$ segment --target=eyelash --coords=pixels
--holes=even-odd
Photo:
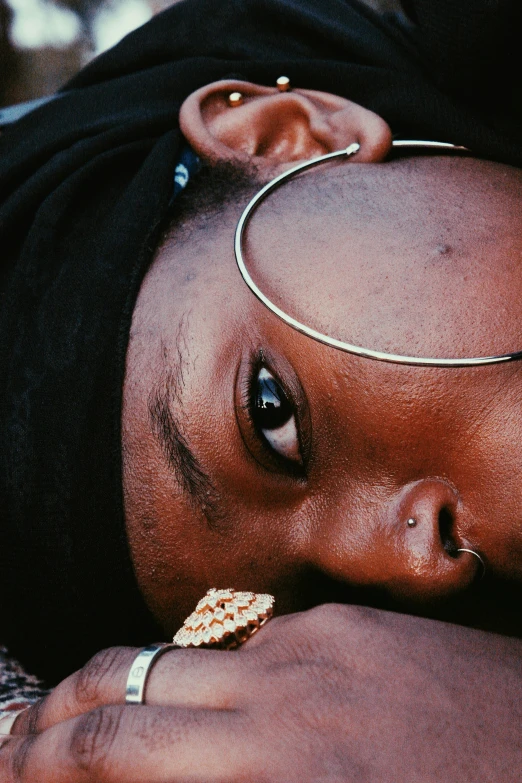
[[[246,377],[246,381],[241,392],[242,406],[247,415],[250,428],[257,442],[270,462],[277,468],[294,477],[301,478],[306,477],[305,466],[303,456],[302,438],[298,408],[291,393],[275,371],[271,369],[261,352],[250,360]],[[255,422],[255,403],[259,374],[263,368],[267,370],[283,391],[291,407],[295,422],[301,462],[288,458],[278,452],[272,447]]]

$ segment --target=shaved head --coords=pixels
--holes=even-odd
[[[458,369],[422,368],[366,360],[325,346],[290,328],[262,305],[243,282],[234,259],[234,228],[258,181],[229,169],[212,169],[196,181],[139,291],[128,350],[123,419],[127,532],[139,583],[147,601],[170,634],[211,583],[276,594],[282,612],[306,607],[309,584],[329,598],[397,607],[428,606],[439,617],[519,634],[521,621],[511,585],[522,582],[522,489],[519,478],[522,449],[522,363]],[[247,227],[245,260],[261,288],[288,312],[319,330],[369,348],[432,357],[475,356],[521,349],[522,251],[519,210],[522,175],[509,167],[472,158],[437,156],[396,159],[385,163],[328,165],[287,182],[265,200]],[[265,408],[271,412],[275,393],[288,419],[279,425],[265,419]],[[479,586],[472,549],[484,559],[488,572]]]
[[[336,338],[377,350],[421,356],[462,357],[522,350],[522,338],[519,327],[522,305],[522,219],[520,211],[522,172],[505,165],[465,157],[431,156],[399,159],[383,164],[342,164],[315,170],[286,183],[267,198],[253,217],[247,233],[247,262],[259,287],[284,310],[305,323]],[[283,265],[279,262],[283,254],[292,261]]]

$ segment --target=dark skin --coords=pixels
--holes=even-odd
[[[518,631],[507,602],[522,577],[519,460],[522,447],[520,363],[451,371],[388,365],[341,354],[294,332],[259,305],[237,274],[230,240],[243,203],[231,203],[206,229],[194,221],[161,248],[142,286],[134,314],[124,393],[124,482],[129,541],[140,588],[167,636],[175,630],[210,585],[274,593],[278,613],[296,612],[327,601],[372,603],[389,608]],[[276,619],[238,652],[174,651],[157,662],[147,688],[147,707],[122,706],[125,681],[136,650],[121,649],[101,654],[18,720],[0,755],[0,782],[145,781],[514,781],[522,763],[518,731],[522,652],[519,640],[410,615],[335,603]],[[351,190],[339,168],[316,174],[326,200],[301,209],[310,181],[278,194],[252,221],[248,248],[267,284],[277,275],[280,294],[341,339],[364,336],[376,347],[432,355],[481,355],[518,348],[522,288],[519,201],[522,184],[519,172],[492,163],[436,160],[352,168],[365,181],[369,198],[347,213]],[[271,89],[217,82],[190,96],[181,112],[182,129],[194,148],[210,160],[253,160],[265,179],[296,161],[361,140],[360,162],[377,163],[389,149],[390,131],[378,117],[335,96],[302,91],[281,96]],[[277,379],[295,408],[282,430],[251,426],[247,392],[264,372]],[[192,450],[201,471],[182,469],[157,432],[170,410],[178,436]],[[385,315],[375,323],[359,305],[367,287]],[[476,558],[454,551],[462,546],[480,552],[487,564],[487,576],[480,584]],[[226,94],[237,87],[251,92],[242,108],[227,107]],[[354,282],[341,288],[334,272],[360,263]],[[331,273],[318,280],[314,264],[319,252]],[[374,279],[386,261],[387,287],[380,293]],[[380,231],[367,229],[376,204]],[[396,196],[397,209],[389,211],[390,193]],[[306,300],[314,280],[312,312]],[[489,610],[494,595],[505,596]]]
[[[130,355],[128,409],[134,425],[127,429],[129,538],[141,587],[157,617],[173,632],[211,582],[275,593],[282,611],[299,611],[309,596],[304,587],[312,571],[353,588],[383,587],[391,597],[422,605],[467,591],[477,574],[478,562],[471,556],[457,556],[443,546],[478,550],[488,562],[488,574],[520,579],[521,557],[520,495],[517,469],[522,437],[517,414],[521,390],[519,364],[460,370],[423,369],[377,363],[328,349],[291,330],[262,307],[244,285],[235,268],[230,239],[238,216],[232,207],[211,230],[187,232],[188,237],[166,245],[145,282],[137,306]],[[410,269],[408,254],[386,244],[398,282],[391,299],[401,302],[400,325],[391,319],[360,329],[377,346],[391,347],[412,332],[421,355],[440,349],[443,355],[487,355],[497,344],[501,351],[517,344],[520,278],[502,262],[514,240],[506,204],[497,217],[506,213],[505,242],[484,249],[476,231],[452,230],[455,257],[451,274],[437,261],[424,267],[422,275],[431,281],[420,309],[403,282]],[[259,211],[249,237],[262,267],[280,278],[298,252],[301,276],[291,292],[311,290],[316,249],[328,241],[328,263],[341,265],[351,236],[349,256],[359,257],[357,238],[348,219],[336,239],[337,215],[307,215],[307,226],[283,211],[284,193],[273,206],[280,219],[273,225],[273,210]],[[292,394],[300,428],[302,467],[297,459],[282,464],[255,439],[243,399],[254,361],[267,368]],[[168,386],[169,371],[177,362],[180,349],[183,381],[171,381],[173,406],[183,410],[181,428],[212,483],[206,512],[181,488],[179,478],[152,432],[149,414],[151,388]],[[472,288],[473,313],[496,314],[497,307],[489,308],[492,296],[502,296],[505,318],[474,329],[467,316],[452,318],[450,295],[456,275],[473,274],[473,264],[486,268],[486,255],[498,274],[488,273],[491,285]],[[425,162],[409,179],[443,177],[447,191],[456,172],[461,180],[492,173],[488,164],[440,159]],[[312,288],[319,311],[333,313],[339,304],[338,330],[347,329],[342,310],[355,311],[364,282],[343,291],[341,304],[325,284]],[[437,249],[443,231],[432,240],[432,227],[415,222],[418,254]],[[458,328],[432,339],[430,317],[439,318],[442,310]],[[347,177],[338,171],[314,175],[342,187]],[[405,163],[390,165],[389,178],[402,176]],[[380,243],[367,234],[367,251]],[[393,283],[382,289],[384,306]],[[447,516],[448,530],[440,528],[443,511]],[[412,516],[418,521],[414,530],[406,525]],[[469,312],[462,296],[459,301],[463,314]]]

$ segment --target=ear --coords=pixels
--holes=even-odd
[[[209,84],[192,93],[184,102],[180,111],[180,127],[185,137],[200,157],[212,163],[223,160],[254,164],[261,171],[265,169],[273,173],[307,159],[344,148],[356,141],[362,146],[354,159],[358,162],[378,162],[386,156],[391,146],[392,134],[386,122],[376,114],[344,98],[324,92],[298,89],[285,92],[243,81],[225,80]],[[233,92],[241,92],[242,100],[241,105],[231,106],[228,98]]]

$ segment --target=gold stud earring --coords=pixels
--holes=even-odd
[[[228,99],[228,103],[230,107],[237,107],[243,105],[244,98],[241,92],[236,91],[229,94]]]
[[[277,79],[276,83],[277,89],[281,92],[288,92],[291,88],[290,79],[286,76],[282,76]]]

